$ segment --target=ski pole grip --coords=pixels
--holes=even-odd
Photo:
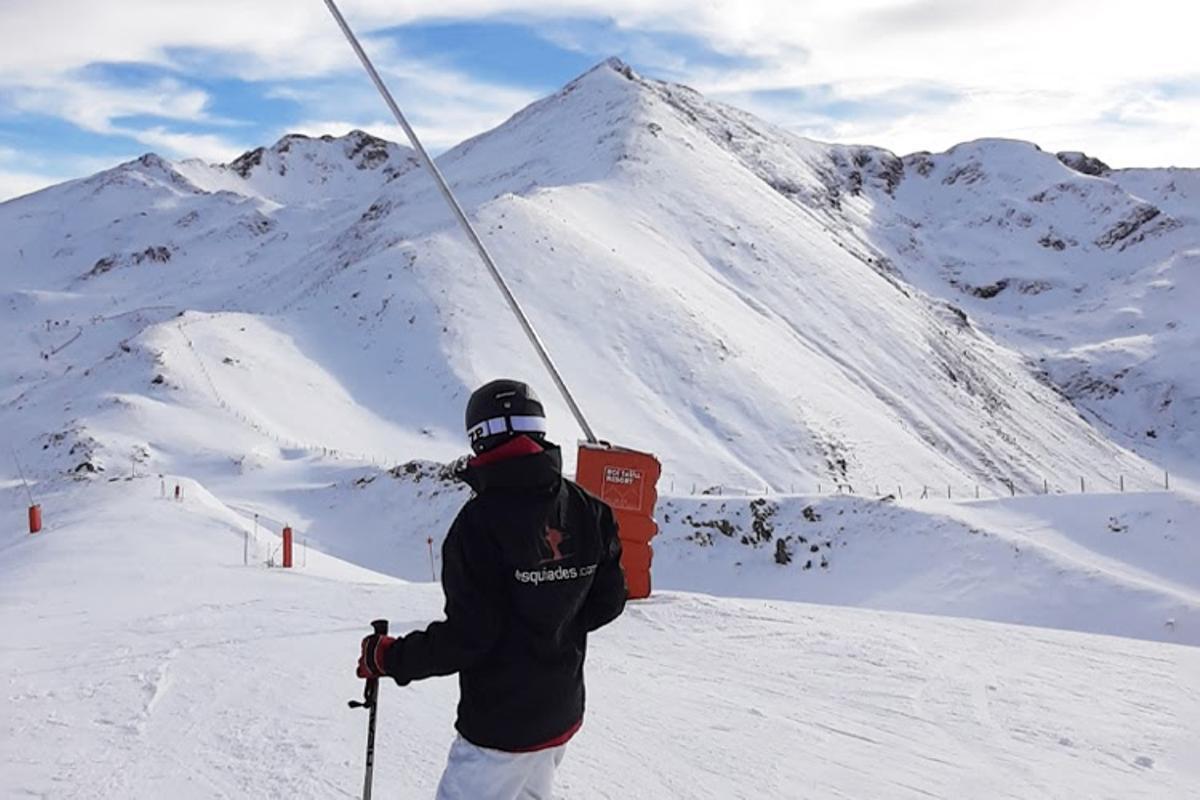
[[[385,619],[379,619],[372,621],[371,625],[375,634],[381,636],[387,635],[389,630],[389,622]]]

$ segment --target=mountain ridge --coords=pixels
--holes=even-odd
[[[912,188],[936,171],[943,192],[963,192],[993,179],[963,154],[1031,152],[1048,175],[1096,181],[1040,150],[988,140],[960,145],[957,153],[898,157],[878,148],[821,144],[802,139],[684,88],[642,78],[620,62],[605,62],[497,127],[441,155],[439,162],[540,327],[605,424],[662,451],[680,480],[787,486],[787,475],[859,486],[902,473],[1032,488],[1050,471],[1114,476],[1155,472],[1061,401],[1066,381],[1005,337],[1006,326],[969,304],[985,299],[961,292],[998,284],[964,273],[953,280],[923,264],[939,238],[922,239],[932,223],[912,224],[924,196]],[[234,324],[229,312],[254,314],[320,364],[327,378],[370,405],[370,415],[433,436],[445,452],[457,423],[448,411],[473,382],[500,370],[527,370],[527,350],[408,150],[362,133],[340,137],[285,136],[226,165],[175,164],[150,156],[126,164],[124,205],[142,216],[114,218],[85,203],[70,246],[56,249],[29,224],[20,231],[15,250],[38,252],[43,277],[68,268],[117,305],[160,304],[202,311],[213,325]],[[137,279],[149,264],[186,278],[187,290]],[[319,448],[366,453],[370,437],[339,443],[323,432]],[[634,416],[605,394],[614,383],[629,388]],[[12,200],[0,208],[28,222],[38,215]],[[559,438],[571,438],[554,397]]]

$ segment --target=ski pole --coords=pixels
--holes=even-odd
[[[349,708],[368,708],[369,714],[365,774],[362,800],[371,800],[373,775],[378,684],[378,678],[368,678],[364,686],[364,701],[348,701]],[[375,635],[383,636],[388,634],[389,624],[387,620],[382,619],[371,622]]]

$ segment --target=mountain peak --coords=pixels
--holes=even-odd
[[[224,166],[245,180],[266,162],[269,169],[281,176],[286,175],[290,167],[305,162],[321,166],[323,170],[335,169],[341,161],[349,161],[359,170],[375,170],[390,162],[399,164],[405,149],[398,145],[355,128],[341,137],[325,134],[315,138],[301,133],[287,133],[269,147],[259,147],[248,151]]]
[[[582,88],[596,89],[602,87],[623,86],[627,88],[632,84],[643,87],[648,87],[649,83],[629,65],[614,55],[598,63],[569,82],[558,92],[545,99],[559,98],[573,93]]]
[[[608,58],[596,68],[607,68],[620,74],[630,80],[639,80],[640,76],[625,62],[618,57],[614,56]]]
[[[1078,151],[1063,151],[1056,154],[1060,162],[1077,172],[1087,175],[1099,177],[1104,176],[1112,171],[1111,167],[1101,160]]]

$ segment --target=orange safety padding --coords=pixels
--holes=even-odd
[[[653,556],[653,549],[651,545],[628,542],[622,542],[622,564],[626,567],[626,571],[635,573],[642,572],[649,574]]]
[[[625,573],[627,588],[627,596],[632,599],[643,599],[650,596],[652,587],[650,546],[623,543],[623,551],[622,562]],[[643,556],[631,555],[630,548],[646,548],[647,554]]]
[[[29,507],[28,511],[29,533],[34,534],[40,532],[42,528],[42,519],[41,508],[39,504],[34,504]]]
[[[653,517],[657,497],[657,483],[661,474],[661,463],[651,454],[605,444],[582,443],[579,448],[576,477],[576,482],[612,507],[619,526],[623,551],[622,564],[625,571],[629,597],[635,599],[649,597],[651,590],[650,572],[652,557],[651,540],[659,529]]]
[[[652,518],[630,515],[626,514],[624,519],[620,520],[620,538],[624,541],[636,542],[642,544],[649,544],[651,540],[658,532],[658,527]]]

